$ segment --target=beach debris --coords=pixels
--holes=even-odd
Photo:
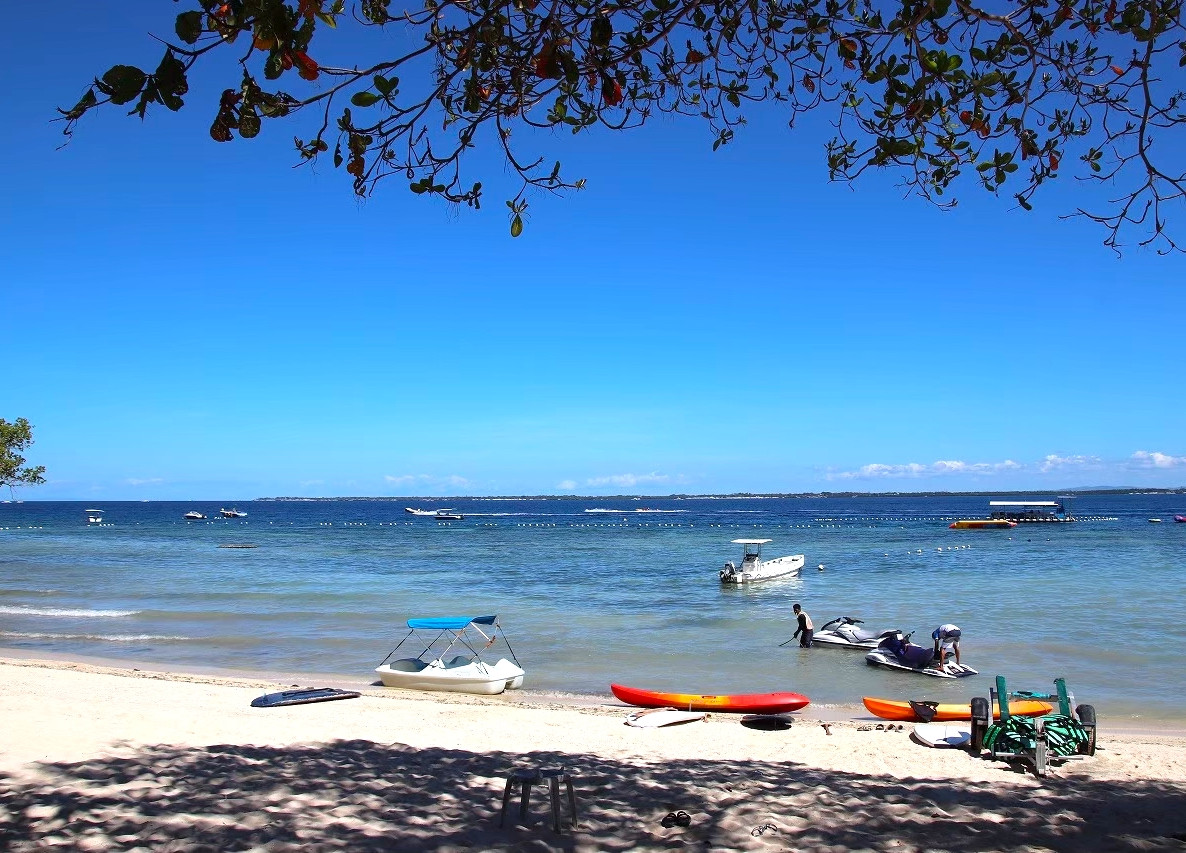
[[[755,827],[751,831],[751,835],[755,837],[759,837],[769,831],[772,832],[777,832],[778,830],[776,826],[770,823],[765,823]]]
[[[826,722],[822,722],[821,726],[825,731],[826,735],[832,735],[831,724]]]
[[[692,818],[686,811],[680,810],[680,811],[668,813],[662,820],[661,825],[666,828],[675,826],[686,827],[691,825]]]

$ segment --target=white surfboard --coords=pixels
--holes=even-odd
[[[942,723],[924,723],[915,725],[913,730],[915,738],[926,746],[941,748],[964,746],[971,740],[971,725]]]
[[[668,726],[700,720],[704,719],[708,715],[704,712],[683,711],[669,708],[657,708],[633,712],[627,715],[625,723],[630,726],[647,728]]]

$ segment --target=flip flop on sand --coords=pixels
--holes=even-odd
[[[885,730],[885,726],[883,724],[879,723],[874,726],[874,729],[879,731],[883,731]]]
[[[751,830],[751,835],[757,837],[762,836],[765,832],[770,831],[777,832],[777,828],[775,825],[768,823],[764,823]]]
[[[669,828],[677,825],[683,827],[690,826],[692,821],[691,817],[687,812],[680,810],[681,811],[669,813],[662,819],[661,824],[664,827]]]

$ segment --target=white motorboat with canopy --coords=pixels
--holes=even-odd
[[[416,618],[407,620],[408,633],[375,670],[384,686],[420,690],[457,692],[490,695],[521,687],[525,674],[507,640],[495,615],[474,617],[448,617]],[[500,638],[514,662],[503,657],[493,663],[482,660],[481,654],[492,647]],[[393,655],[406,643],[415,638],[411,646],[424,645],[418,656],[392,660]]]
[[[761,560],[761,547],[774,540],[768,539],[734,539],[731,543],[743,545],[743,552],[741,566],[737,566],[731,561],[726,562],[724,567],[719,573],[720,581],[725,584],[741,584],[789,576],[799,576],[806,558],[802,554],[775,558],[770,560]]]

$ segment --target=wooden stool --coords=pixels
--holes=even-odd
[[[553,830],[561,833],[560,783],[564,782],[568,797],[571,822],[575,827],[577,820],[575,796],[571,778],[565,768],[544,770],[536,769],[516,769],[508,775],[503,794],[500,815],[500,827],[504,826],[508,807],[514,790],[518,785],[520,794],[519,815],[518,822],[526,822],[531,789],[534,784],[548,782],[550,787]]]
[[[561,813],[559,787],[561,782],[565,783],[570,813],[570,822],[574,828],[577,823],[577,811],[574,790],[570,776],[565,767],[553,770],[546,770],[540,771],[540,777],[549,781],[550,787],[553,830],[557,833],[561,832]]]
[[[524,822],[527,815],[530,792],[532,785],[542,780],[538,769],[516,769],[508,775],[503,795],[500,816],[500,827],[504,826],[508,806],[514,786],[519,785],[521,789],[520,797],[519,820]]]

